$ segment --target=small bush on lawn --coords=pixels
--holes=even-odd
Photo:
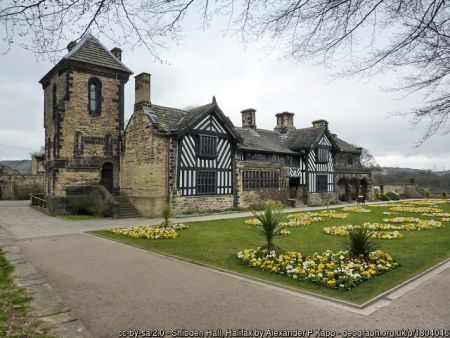
[[[391,191],[386,194],[390,199],[391,200],[400,200],[400,196],[397,192]]]
[[[447,193],[446,192],[442,192],[442,198],[445,199],[447,198]]]
[[[349,229],[346,237],[342,244],[344,250],[348,251],[350,256],[355,258],[360,257],[367,257],[371,252],[376,250],[376,245],[372,239],[372,231],[366,228],[362,227],[354,227],[356,228]]]
[[[310,257],[303,257],[300,252],[294,252],[290,251],[282,253],[277,253],[272,251],[263,256],[259,256],[260,248],[256,249],[246,249],[237,253],[237,258],[244,264],[254,268],[260,269],[285,276],[293,279],[310,281],[331,288],[335,288],[341,290],[348,290],[365,281],[399,266],[388,254],[378,250],[371,252],[365,257],[361,256],[356,258],[351,256],[348,251],[336,251],[338,252],[327,251],[321,254],[316,253]]]
[[[162,224],[160,224],[164,227],[166,227],[170,225],[170,219],[173,215],[173,213],[172,209],[170,205],[166,205],[162,210],[162,216],[164,220]]]
[[[389,196],[386,194],[381,194],[380,199],[383,201],[389,201],[391,200]]]
[[[254,217],[260,222],[254,226],[256,230],[257,230],[259,234],[263,236],[266,242],[260,249],[262,255],[268,252],[273,251],[277,253],[283,251],[273,243],[275,237],[284,235],[281,232],[287,227],[278,225],[283,221],[283,215],[279,213],[279,210],[273,210],[273,206],[269,204],[266,208],[264,212],[253,212]]]

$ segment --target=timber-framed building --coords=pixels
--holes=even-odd
[[[353,199],[362,194],[370,198],[371,171],[360,166],[361,149],[342,140],[330,132],[327,120],[315,120],[309,128],[295,129],[293,112],[282,112],[275,115],[276,124],[273,130],[257,129],[255,108],[242,110],[242,126],[236,127],[221,109],[214,97],[210,103],[188,110],[183,110],[154,104],[151,98],[151,75],[144,72],[135,77],[135,96],[134,111],[128,123],[124,127],[124,86],[132,72],[122,62],[120,49],[107,50],[94,36],[88,35],[77,44],[69,46],[70,52],[41,80],[45,95],[46,163],[46,183],[48,196],[64,196],[75,187],[102,185],[114,196],[127,199],[143,216],[158,216],[162,206],[168,203],[178,212],[197,210],[221,210],[236,207],[247,207],[260,200],[278,200],[295,204],[319,205]]]

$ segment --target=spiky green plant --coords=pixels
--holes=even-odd
[[[362,256],[367,257],[370,252],[377,250],[377,246],[374,240],[371,236],[372,232],[368,229],[363,227],[356,227],[349,230],[348,233],[343,242],[343,249],[348,251],[352,257],[358,257]]]
[[[268,204],[265,210],[261,212],[251,211],[255,218],[259,220],[260,224],[255,227],[256,231],[265,239],[266,243],[260,247],[260,254],[262,255],[271,251],[282,252],[281,248],[274,244],[274,240],[277,236],[281,236],[280,232],[287,227],[278,225],[283,221],[284,216],[280,214],[279,209],[274,209],[273,205]]]
[[[168,227],[170,224],[170,219],[173,215],[173,211],[170,205],[167,204],[167,205],[163,207],[162,212],[162,216],[164,220],[162,224],[163,227]]]

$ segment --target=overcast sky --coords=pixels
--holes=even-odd
[[[161,57],[167,60],[169,64],[161,64],[154,61],[144,48],[131,49],[125,46],[120,46],[123,50],[122,61],[135,72],[126,86],[126,120],[131,114],[134,101],[134,76],[142,72],[152,73],[151,101],[156,104],[182,108],[190,105],[207,104],[214,94],[220,107],[236,126],[241,126],[241,109],[256,108],[257,128],[271,129],[275,128],[275,114],[284,111],[295,112],[294,123],[297,128],[309,127],[314,119],[328,119],[330,130],[346,141],[368,149],[381,165],[439,170],[450,169],[450,135],[437,135],[418,148],[414,146],[424,132],[424,126],[413,127],[406,118],[392,114],[422,104],[421,96],[407,96],[382,90],[395,83],[396,77],[388,73],[368,79],[348,78],[335,78],[329,75],[335,70],[311,63],[295,63],[284,58],[281,52],[258,45],[243,46],[238,39],[229,36],[223,37],[219,29],[201,30],[188,23],[185,27],[184,38],[178,43],[168,43],[168,48],[161,51]],[[28,159],[30,152],[37,151],[44,143],[43,112],[43,91],[38,81],[53,65],[48,61],[37,61],[34,54],[14,47],[7,55],[0,55],[0,160]],[[99,37],[110,50],[114,47],[110,42]]]

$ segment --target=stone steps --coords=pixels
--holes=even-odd
[[[127,197],[123,196],[116,196],[115,198],[119,203],[120,204],[119,211],[119,218],[138,218],[143,216],[139,213],[139,212],[129,200]]]

